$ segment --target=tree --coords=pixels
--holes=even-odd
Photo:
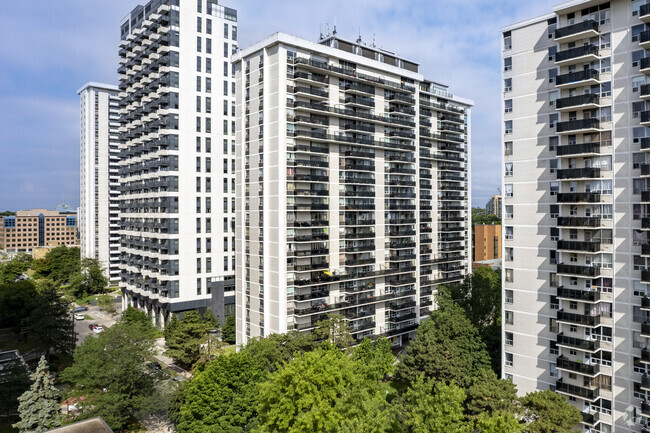
[[[19,252],[10,260],[4,263],[0,263],[0,284],[13,283],[30,268],[33,260],[31,256],[23,252]]]
[[[476,417],[482,414],[486,414],[490,415],[498,412],[507,413],[516,413],[517,391],[515,384],[510,380],[499,379],[493,371],[485,371],[480,375],[471,379],[471,385],[467,388],[466,413],[472,417]]]
[[[223,326],[222,331],[222,340],[227,343],[232,344],[236,344],[236,317],[234,314],[227,317]]]
[[[484,344],[481,340],[476,329],[471,323],[461,308],[442,293],[438,298],[439,309],[432,312],[428,320],[421,324],[416,332],[416,338],[409,347],[398,369],[399,378],[408,383],[413,383],[420,374],[424,374],[426,379],[431,378],[449,383],[453,381],[462,387],[466,387],[470,385],[472,377],[479,375],[483,372],[490,369],[490,359]]]
[[[257,414],[258,392],[257,388],[258,384],[264,381],[268,373],[250,354],[243,351],[235,354],[218,356],[214,361],[207,363],[203,369],[195,375],[192,381],[187,384],[183,397],[176,397],[177,401],[181,399],[180,416],[174,413],[171,415],[178,420],[177,429],[179,433],[189,433],[207,431],[215,431],[233,433],[251,431],[246,427],[251,425]]]
[[[448,385],[444,383],[425,379],[424,375],[419,375],[413,382],[411,387],[404,394],[401,402],[405,425],[408,433],[469,433],[472,429],[463,412],[463,404],[466,396],[464,390],[455,385]]]
[[[364,422],[354,422],[355,425],[368,425],[372,420],[370,414],[377,415],[386,409],[385,397],[387,390],[385,384],[369,381],[357,373],[353,359],[334,345],[324,345],[311,352],[299,354],[270,376],[268,381],[259,384],[259,416],[260,432],[270,431],[284,433],[340,431],[342,424],[356,418]]]
[[[497,413],[490,416],[484,414],[480,415],[476,423],[476,431],[483,433],[519,433],[524,431],[524,426],[520,424],[517,418],[512,413]]]
[[[70,290],[73,295],[78,298],[88,295],[97,295],[105,292],[108,284],[108,280],[104,275],[100,262],[97,259],[85,258],[80,261],[80,267],[79,271],[74,273],[70,280]]]
[[[294,358],[297,354],[312,351],[318,346],[313,333],[302,334],[295,330],[284,334],[272,334],[264,338],[259,338],[250,340],[243,350],[251,356],[265,369],[271,372],[275,371],[285,363]]]
[[[44,259],[34,260],[33,264],[33,268],[35,272],[35,277],[40,278],[49,278],[58,286],[67,284],[72,276],[80,270],[80,249],[77,247],[68,247],[63,245],[51,249],[47,254]]]
[[[60,353],[71,353],[74,349],[74,341],[73,337],[74,325],[72,318],[68,311],[69,306],[63,299],[51,280],[47,279],[42,279],[37,282],[38,299],[39,301],[29,318],[29,325],[31,333],[34,337],[40,351],[45,353],[48,359],[52,351]]]
[[[372,380],[381,380],[387,375],[394,371],[395,356],[392,354],[390,341],[383,336],[373,341],[365,337],[358,346],[354,350],[352,354],[352,358],[357,361],[356,365],[360,373]]]
[[[570,404],[565,397],[550,390],[531,392],[519,400],[524,410],[522,418],[528,422],[526,430],[532,433],[571,433],[579,431],[578,424],[582,422],[582,417],[579,410]]]
[[[201,340],[205,338],[208,330],[214,329],[218,323],[209,311],[203,318],[197,311],[188,311],[183,314],[182,320],[165,329],[166,348],[166,355],[172,358],[180,365],[186,368],[191,368],[200,358],[200,352]]]
[[[0,284],[0,327],[9,327],[13,328],[14,332],[18,333],[28,325],[26,321],[39,302],[38,295],[35,284],[30,280],[11,283]]]
[[[0,372],[0,389],[3,389],[0,393],[0,413],[7,415],[13,414],[18,408],[18,399],[26,390],[30,388],[30,376],[27,367],[20,358],[16,358],[4,363]]]
[[[60,419],[59,392],[54,386],[54,381],[50,375],[45,357],[41,357],[39,363],[35,372],[30,376],[32,383],[29,389],[19,397],[19,409],[20,421],[13,425],[19,429],[21,433],[25,433],[29,432],[36,433],[44,432],[60,425]]]
[[[350,347],[355,342],[349,331],[349,327],[347,321],[340,315],[332,314],[326,319],[322,320],[317,323],[317,328],[313,331],[317,340],[326,341],[333,345],[342,349]]]
[[[154,355],[154,340],[145,327],[139,323],[129,323],[119,322],[97,336],[88,337],[75,351],[73,365],[63,371],[61,378],[73,385],[72,396],[84,396],[87,403],[83,408],[83,418],[101,416],[113,430],[122,430],[133,416],[160,409],[161,399],[156,387],[156,374],[145,366],[149,358]]]

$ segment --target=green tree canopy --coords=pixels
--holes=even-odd
[[[354,344],[354,340],[349,331],[349,327],[347,322],[341,315],[335,314],[331,314],[325,319],[318,322],[314,333],[316,340],[326,341],[335,346],[343,349],[349,347]]]
[[[20,421],[13,425],[19,429],[21,433],[38,433],[47,431],[60,425],[59,391],[54,386],[54,382],[49,372],[48,365],[44,357],[41,357],[36,370],[30,377],[32,381],[31,387],[19,397],[19,409]]]
[[[144,365],[154,353],[154,342],[147,329],[140,323],[126,323],[120,322],[97,336],[90,336],[74,351],[74,364],[62,372],[62,379],[73,385],[72,396],[84,396],[87,403],[84,407],[83,417],[87,418],[99,415],[116,431],[124,428],[132,416],[158,409],[161,401],[156,386],[156,376]]]
[[[100,262],[97,259],[85,258],[81,260],[79,270],[72,275],[69,280],[70,290],[73,295],[78,298],[88,295],[94,295],[101,294],[105,292],[108,284],[108,280],[104,275]]]
[[[197,311],[188,311],[183,313],[183,317],[180,321],[172,319],[170,326],[166,327],[164,332],[166,343],[166,355],[172,358],[177,363],[185,368],[191,368],[200,358],[200,353],[201,341],[205,339],[207,335],[207,331],[213,329],[217,326],[217,322],[209,310],[203,318]]]
[[[38,345],[40,351],[45,353],[48,358],[52,351],[60,353],[71,353],[74,349],[73,320],[69,311],[69,305],[63,298],[51,280],[44,278],[37,281],[38,303],[31,313],[29,320],[29,324],[30,330]]]
[[[467,389],[466,412],[469,416],[476,417],[482,414],[486,414],[490,415],[498,412],[509,413],[513,413],[517,412],[517,391],[516,387],[511,380],[499,379],[494,372],[486,370],[479,375],[471,379],[470,385]]]
[[[432,312],[427,320],[420,325],[416,332],[416,338],[409,347],[398,369],[399,378],[408,383],[412,383],[423,373],[427,379],[431,378],[449,383],[453,381],[464,388],[471,384],[471,378],[477,376],[490,369],[490,358],[476,328],[472,324],[461,307],[451,301],[447,296],[438,296],[439,309]]]
[[[26,330],[28,326],[27,318],[30,316],[39,303],[39,297],[34,283],[28,280],[11,283],[0,284],[0,327],[10,327],[17,333],[22,329]]]
[[[63,245],[51,249],[43,259],[34,260],[32,266],[35,272],[35,278],[49,278],[58,286],[66,284],[70,281],[71,277],[80,270],[80,249],[77,247],[68,247]]]
[[[526,430],[532,433],[573,433],[579,431],[579,423],[583,421],[579,410],[569,403],[565,397],[549,390],[532,392],[520,399],[522,406],[524,410],[523,417],[528,423]]]
[[[14,282],[31,267],[33,260],[31,256],[23,252],[19,252],[10,260],[0,264],[0,284],[5,284]]]
[[[236,344],[236,317],[233,313],[232,315],[228,316],[225,321],[222,330],[222,340],[227,343],[232,344]]]

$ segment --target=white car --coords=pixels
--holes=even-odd
[[[97,326],[93,328],[93,333],[98,334],[104,331],[104,328],[100,326]]]
[[[84,314],[78,313],[77,312],[74,316],[75,320],[85,320],[85,318]]]

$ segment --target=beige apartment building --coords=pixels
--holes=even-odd
[[[61,245],[74,246],[79,246],[79,236],[77,228],[77,216],[75,212],[50,211],[45,209],[33,209],[16,212],[16,215],[2,217],[2,223],[0,227],[0,250],[15,252],[19,251],[26,252],[32,252],[35,248],[47,246],[57,246]]]
[[[650,104],[650,52],[650,5],[644,1],[617,0],[613,1],[573,1],[557,5],[551,13],[503,28],[503,40],[504,234],[504,318],[503,375],[513,379],[521,393],[548,388],[566,396],[583,414],[585,432],[647,432],[650,419],[650,367],[650,299],[647,295],[650,276],[648,231],[650,227],[650,156]]]
[[[502,226],[498,224],[478,224],[474,226],[473,243],[474,256],[472,261],[476,262],[488,260],[500,259],[502,256]]]
[[[315,42],[277,33],[234,55],[237,87],[236,222],[236,296],[238,345],[251,338],[294,330],[307,332],[330,313],[344,316],[355,338],[384,334],[398,347],[413,337],[417,323],[430,313],[437,284],[462,280],[469,268],[471,245],[468,205],[470,201],[468,160],[471,101],[452,95],[446,86],[424,79],[415,63],[378,48],[328,35]]]

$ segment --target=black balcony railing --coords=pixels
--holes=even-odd
[[[556,173],[559,180],[568,179],[595,178],[600,177],[600,168],[594,168],[590,167],[588,168],[559,169]]]
[[[589,31],[598,31],[598,22],[594,20],[589,19],[578,23],[561,28],[555,30],[555,39],[557,39],[581,33]]]
[[[566,288],[563,286],[557,287],[557,297],[560,298],[576,300],[590,302],[595,302],[600,300],[600,292]]]
[[[642,43],[649,42],[650,40],[650,30],[648,30],[641,32],[639,35],[639,42]]]
[[[557,368],[563,369],[587,375],[594,375],[598,373],[601,367],[597,364],[587,364],[579,362],[574,361],[564,358],[564,356],[560,356],[557,360]]]
[[[650,297],[646,296],[645,296],[641,298],[641,308],[644,309],[650,309]]]
[[[562,85],[576,83],[583,81],[590,80],[597,80],[599,76],[599,71],[594,69],[589,69],[576,72],[572,72],[556,76],[556,85]]]
[[[601,195],[598,193],[557,193],[557,199],[558,203],[579,203],[583,202],[592,203],[598,203],[601,199]]]
[[[560,321],[572,323],[584,326],[596,326],[600,324],[600,316],[591,316],[565,312],[561,309],[557,314],[557,320]]]
[[[556,124],[557,132],[563,132],[578,131],[586,129],[599,129],[600,125],[600,120],[596,118],[589,118],[587,119],[571,120],[569,121],[559,122]]]
[[[600,227],[601,223],[601,219],[598,217],[558,217],[557,222],[557,227],[589,227],[591,228],[596,227]]]
[[[596,400],[599,396],[599,388],[592,389],[564,383],[562,380],[556,381],[556,390],[577,397],[584,399],[591,400]]]
[[[650,270],[642,270],[641,273],[641,281],[644,282],[649,283],[650,285]]]
[[[590,143],[574,144],[559,146],[556,149],[557,156],[575,155],[591,153],[597,154],[600,153],[600,143],[596,142],[594,143]]]
[[[642,70],[650,68],[650,57],[646,57],[641,59],[639,64],[640,70]],[[649,6],[650,6],[650,5],[646,5]]]
[[[555,57],[555,61],[559,62],[590,55],[598,55],[598,46],[591,44],[573,48],[557,52]]]
[[[582,105],[593,104],[597,104],[599,101],[599,96],[594,93],[589,93],[581,95],[572,96],[556,99],[556,108],[561,109],[571,107],[577,107]]]
[[[573,337],[566,336],[563,334],[558,334],[556,342],[558,345],[571,347],[585,351],[596,351],[596,341],[591,341],[585,340]]]
[[[581,277],[597,277],[600,273],[600,267],[592,266],[588,266],[572,265],[560,263],[561,264],[557,264],[557,273],[573,275]]]
[[[599,251],[601,246],[600,242],[573,241],[571,240],[557,240],[557,250],[581,251],[590,252],[595,252]]]

